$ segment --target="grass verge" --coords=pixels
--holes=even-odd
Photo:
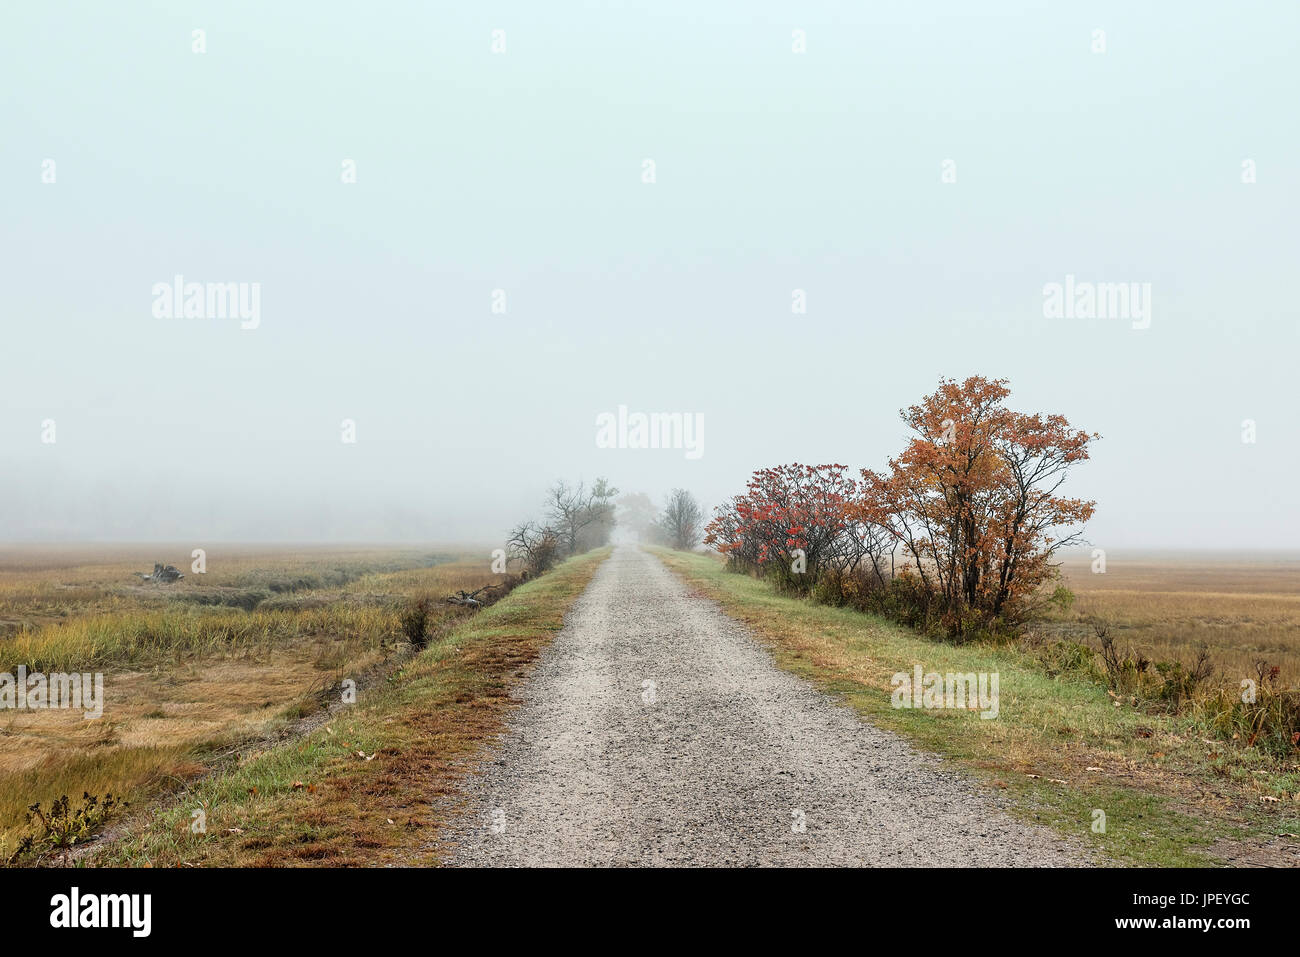
[[[1204,866],[1224,863],[1293,864],[1300,862],[1300,789],[1294,767],[1281,769],[1202,737],[1191,721],[1118,704],[1097,683],[1046,669],[1034,656],[1021,648],[937,643],[884,619],[777,593],[767,582],[726,571],[715,557],[656,549],[655,553],[696,591],[717,602],[727,615],[746,624],[768,647],[776,663],[842,700],[866,719],[948,759],[989,786],[1003,790],[1018,814],[1092,846],[1115,863],[1140,866]],[[919,665],[927,672],[1000,674],[999,717],[984,721],[976,711],[892,708],[890,677]],[[1105,813],[1105,833],[1093,831],[1097,810]]]
[[[528,668],[562,625],[566,611],[585,588],[609,550],[602,549],[568,561],[434,639],[424,651],[317,730],[300,739],[246,757],[241,766],[207,776],[185,792],[154,807],[129,835],[102,847],[89,859],[92,864],[126,866],[364,866],[436,864],[438,824],[451,809],[455,785],[489,737],[503,729],[514,686],[527,675]]]

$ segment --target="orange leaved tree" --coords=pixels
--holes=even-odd
[[[861,494],[851,514],[859,521],[882,527],[911,560],[904,574],[918,576],[925,591],[937,598],[948,630],[962,638],[973,628],[997,621],[1014,624],[1022,620],[1040,586],[1053,575],[1052,555],[1061,547],[1079,542],[1080,525],[1092,515],[1094,503],[1057,494],[1071,466],[1088,457],[1088,445],[1100,436],[1072,429],[1063,416],[1027,415],[1009,410],[1004,403],[1010,392],[1006,381],[973,376],[963,381],[941,380],[938,390],[900,413],[914,435],[884,474],[862,470]]]

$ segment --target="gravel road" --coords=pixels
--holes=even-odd
[[[1047,830],[1019,822],[1000,809],[997,799],[893,735],[862,722],[853,712],[773,664],[765,649],[711,602],[693,595],[657,558],[634,547],[621,545],[601,567],[525,685],[507,732],[464,788],[465,808],[443,835],[449,864],[475,866],[655,865],[1066,866],[1086,863],[1084,852]]]

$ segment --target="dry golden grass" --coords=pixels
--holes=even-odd
[[[300,717],[323,707],[322,695],[345,677],[357,677],[406,647],[399,614],[413,596],[437,597],[494,582],[485,551],[445,562],[450,553],[411,549],[243,549],[208,557],[208,575],[189,575],[189,563],[157,546],[126,556],[101,548],[0,549],[0,616],[10,621],[9,634],[0,631],[0,670],[87,671],[104,674],[104,713],[88,721],[80,711],[0,711],[0,848],[11,847],[25,830],[26,806],[38,801],[46,805],[62,795],[113,793],[139,803],[170,782],[179,783],[209,770],[225,750],[278,733]],[[141,584],[131,573],[151,570],[155,560],[177,564],[188,577],[171,586]],[[212,597],[257,603],[252,611],[238,605],[205,603]],[[440,606],[446,624],[460,616],[452,606]]]
[[[426,564],[433,553],[429,549],[358,547],[346,548],[251,546],[217,546],[207,549],[207,572],[192,573],[191,547],[178,545],[0,546],[0,634],[91,614],[172,607],[177,604],[234,602],[242,597],[268,597],[315,588],[342,587],[364,575]],[[144,583],[135,573],[150,573],[155,562],[175,565],[186,577],[170,586]],[[440,550],[442,560],[466,553],[462,550]]]
[[[1261,660],[1281,667],[1283,683],[1292,686],[1300,684],[1300,556],[1271,556],[1224,553],[1214,555],[1109,553],[1105,574],[1092,574],[1090,554],[1067,555],[1062,568],[1066,584],[1077,596],[1070,612],[1056,615],[1050,624],[1072,637],[1087,639],[1092,633],[1087,620],[1096,617],[1111,624],[1111,633],[1121,645],[1129,644],[1152,659],[1191,662],[1204,644],[1223,680],[1230,684],[1255,675],[1255,662]]]
[[[134,834],[98,851],[94,864],[135,866],[375,866],[437,863],[439,824],[452,811],[455,786],[487,741],[503,730],[506,715],[517,703],[511,690],[527,676],[530,665],[562,625],[565,612],[586,587],[607,549],[575,557],[437,636],[422,653],[406,662],[390,681],[375,684],[353,707],[305,737],[248,756],[239,766],[210,776],[178,799],[164,802]],[[188,828],[194,808],[206,811],[207,832],[195,835]]]

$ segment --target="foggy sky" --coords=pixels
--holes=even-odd
[[[673,485],[691,488],[708,507],[742,488],[751,469],[791,461],[882,468],[907,437],[897,413],[949,376],[1009,377],[1014,409],[1060,413],[1103,438],[1066,490],[1099,503],[1087,538],[1112,547],[1289,547],[1298,538],[1294,275],[1300,142],[1295,119],[1297,7],[1278,3],[1050,6],[1024,3],[630,3],[615,11],[582,4],[249,4],[29,4],[0,13],[0,306],[5,360],[0,385],[0,540],[498,540],[513,522],[534,515],[551,481],[599,477],[659,500]],[[1083,282],[1151,283],[1150,328],[1121,319],[1045,318],[1042,287],[1072,277]],[[152,288],[178,275],[197,282],[260,283],[260,320],[156,318]],[[597,448],[597,417],[619,409],[702,416],[702,450]],[[806,290],[807,314],[791,313],[794,289]],[[192,53],[192,30],[205,29],[207,53]],[[806,31],[807,53],[791,53],[794,29]],[[355,161],[356,183],[340,182],[343,161]],[[342,420],[355,422],[356,443],[341,442]],[[1256,421],[1257,442],[1242,442],[1244,419]],[[495,289],[505,291],[506,314],[491,312]],[[495,29],[505,30],[506,53],[490,50]],[[655,161],[656,183],[642,183],[644,159]],[[1096,28],[1105,29],[1106,52],[1091,52]],[[1249,158],[1259,181],[1241,182]]]

